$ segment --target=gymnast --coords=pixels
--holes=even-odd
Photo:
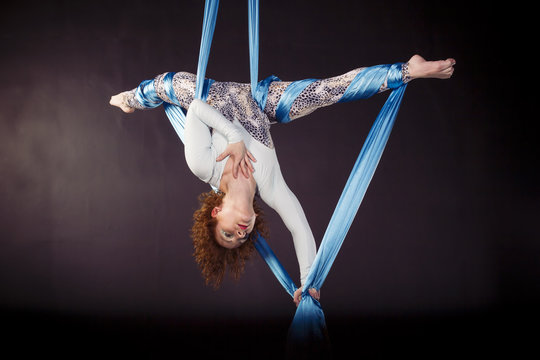
[[[315,240],[301,205],[284,180],[270,133],[270,124],[276,123],[276,109],[283,92],[292,82],[276,80],[269,85],[266,103],[263,111],[252,98],[250,84],[230,82],[213,82],[208,91],[206,102],[194,98],[196,78],[194,74],[179,72],[173,76],[173,89],[180,106],[188,111],[184,130],[185,156],[188,166],[195,176],[216,189],[199,195],[200,207],[193,215],[194,223],[191,232],[194,248],[194,255],[207,285],[219,287],[227,269],[236,279],[243,273],[245,264],[253,251],[257,231],[265,237],[266,229],[261,210],[256,201],[256,195],[277,212],[292,235],[293,242],[299,265],[301,287],[295,291],[293,299],[297,306],[301,299],[302,289],[316,254]],[[369,68],[358,68],[339,76],[315,81],[306,87],[294,101],[288,115],[290,121],[306,115],[319,108],[337,103],[355,76]],[[436,61],[427,61],[419,55],[414,55],[405,63],[401,64],[401,77],[403,84],[418,78],[449,79],[453,74],[455,62],[452,58]],[[110,104],[118,107],[127,114],[147,108],[136,100],[135,89],[111,97]],[[157,94],[164,102],[171,103],[164,86],[164,73],[155,77],[153,83]],[[320,292],[309,288],[310,295],[319,301]],[[386,80],[378,92],[388,90]]]

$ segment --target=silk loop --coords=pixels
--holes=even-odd
[[[141,82],[137,88],[135,92],[135,97],[140,104],[147,108],[154,108],[162,104],[163,102],[156,93],[154,84],[154,80],[146,80]]]
[[[291,121],[289,114],[292,106],[294,102],[300,93],[308,86],[318,79],[305,79],[303,80],[295,81],[289,84],[290,85],[286,88],[279,101],[276,108],[276,120],[281,123],[287,123]]]
[[[269,87],[272,82],[281,80],[277,77],[272,75],[257,83],[254,92],[252,89],[252,96],[259,107],[263,112],[266,106]]]

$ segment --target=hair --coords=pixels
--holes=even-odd
[[[193,225],[191,231],[191,237],[193,242],[194,250],[193,256],[201,271],[206,285],[212,285],[216,290],[220,287],[227,269],[232,278],[238,280],[244,271],[246,262],[251,256],[255,248],[253,243],[257,237],[257,231],[266,239],[267,231],[262,212],[254,198],[253,209],[257,215],[253,229],[248,238],[242,245],[234,249],[230,249],[223,247],[217,243],[215,236],[215,228],[218,221],[211,215],[213,208],[221,205],[225,193],[210,191],[199,195],[200,208],[195,211],[193,215]]]

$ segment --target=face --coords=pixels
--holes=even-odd
[[[217,222],[215,230],[215,235],[217,243],[226,248],[233,249],[242,245],[248,238],[255,224],[256,215],[253,211],[249,212],[243,212],[224,205],[223,206],[214,208],[212,212],[212,217],[216,218]]]

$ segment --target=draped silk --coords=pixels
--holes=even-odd
[[[302,293],[302,299],[297,309],[288,333],[289,345],[293,346],[296,353],[308,352],[319,344],[326,344],[327,336],[325,319],[321,304],[309,295],[308,289],[313,288],[320,290],[348,232],[382,155],[397,115],[406,86],[402,81],[401,63],[389,65],[380,65],[366,68],[357,74],[339,101],[344,102],[367,98],[377,93],[385,83],[388,88],[393,89],[373,124],[346,183],[319,247],[316,257],[308,275]],[[167,73],[164,78],[165,92],[173,104],[164,103],[157,95],[152,80],[143,81],[136,90],[136,98],[143,106],[152,108],[163,104],[167,116],[181,140],[184,141],[185,114],[175,95],[172,85],[173,73]],[[280,80],[273,75],[257,83],[258,67],[259,30],[258,0],[248,0],[249,12],[250,80],[253,98],[263,111],[265,107],[270,82]],[[216,19],[219,0],[206,0],[196,86],[196,97],[205,101],[213,80],[204,78]],[[258,234],[254,246],[291,297],[297,288],[293,281],[263,237]],[[285,123],[290,121],[289,112],[295,100],[302,91],[317,79],[306,79],[291,83],[282,95],[276,108],[276,117],[279,122]]]
[[[207,0],[205,3],[203,22],[203,27],[202,31],[200,48],[197,71],[195,98],[205,100],[203,97],[204,85],[206,70],[209,58],[212,40],[215,28],[215,24],[217,19],[217,15],[219,4],[219,0]]]
[[[311,345],[327,341],[325,319],[320,303],[309,295],[308,291],[311,287],[320,290],[327,276],[359,208],[382,155],[395,121],[406,86],[402,81],[402,63],[388,65],[380,65],[367,68],[358,73],[349,86],[339,102],[344,102],[367,98],[377,93],[385,82],[392,91],[372,126],[353,168],[326,230],[303,288],[302,297],[289,331],[289,342],[301,347],[307,344]],[[255,244],[257,249],[288,293],[293,297],[293,281],[271,251],[263,238],[259,236]],[[285,106],[289,108],[296,98],[291,96],[285,97],[286,90],[280,101],[288,102]],[[295,81],[288,86],[294,88]],[[295,88],[291,93],[297,93]],[[299,81],[302,86],[305,82]],[[313,78],[307,81],[312,82]]]
[[[248,16],[249,30],[248,34],[249,40],[250,68],[250,79],[251,89],[253,98],[256,91],[258,79],[259,39],[259,0],[248,0]]]

